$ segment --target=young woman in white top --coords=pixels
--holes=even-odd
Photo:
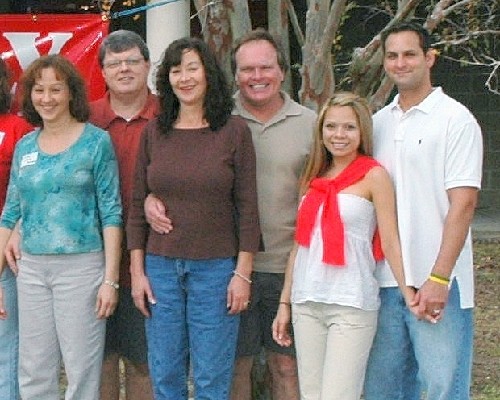
[[[297,355],[301,400],[355,400],[360,399],[368,356],[376,328],[379,303],[377,282],[374,276],[377,261],[384,257],[388,259],[408,305],[413,301],[414,289],[405,286],[400,245],[397,230],[394,190],[389,175],[371,156],[372,151],[371,140],[372,130],[371,113],[365,100],[353,93],[338,93],[329,100],[319,114],[312,151],[301,183],[300,193],[303,197],[298,212],[295,241],[285,273],[285,281],[280,304],[273,326],[273,339],[282,346],[291,346],[292,340],[287,330],[292,315]]]

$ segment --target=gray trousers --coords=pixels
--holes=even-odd
[[[68,382],[65,400],[95,400],[99,398],[100,377],[105,337],[105,320],[97,320],[95,310],[97,292],[102,282],[104,270],[104,257],[102,252],[71,255],[39,256],[23,254],[21,259],[18,278],[19,326],[19,383],[22,400],[58,400],[61,357],[64,364]]]

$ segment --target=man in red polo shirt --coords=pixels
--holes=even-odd
[[[133,183],[133,177],[137,150],[142,131],[146,124],[157,115],[158,105],[157,99],[147,87],[147,78],[150,68],[149,52],[145,43],[139,35],[130,31],[120,30],[112,33],[103,40],[99,52],[99,61],[108,90],[104,97],[92,103],[90,122],[108,131],[115,148],[119,169],[124,223],[126,223]],[[120,391],[118,362],[121,357],[125,367],[126,392],[128,400],[144,400],[153,399],[147,364],[147,351],[143,315],[135,308],[131,295],[130,284],[129,259],[125,237],[122,243],[122,257],[120,269],[120,300],[114,315],[108,319],[104,362],[102,371],[101,400],[118,400]]]

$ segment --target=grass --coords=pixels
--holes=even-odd
[[[499,300],[500,268],[500,246],[498,242],[474,244],[474,261],[476,281],[475,338],[475,347],[472,390],[474,400],[500,400],[500,319],[499,312],[500,304]]]

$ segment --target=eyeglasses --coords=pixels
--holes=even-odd
[[[110,61],[104,64],[104,68],[111,69],[115,69],[119,67],[124,63],[125,63],[125,65],[129,67],[132,66],[136,66],[140,64],[144,59],[144,58],[140,57],[142,58],[131,58],[123,60],[116,60]]]

